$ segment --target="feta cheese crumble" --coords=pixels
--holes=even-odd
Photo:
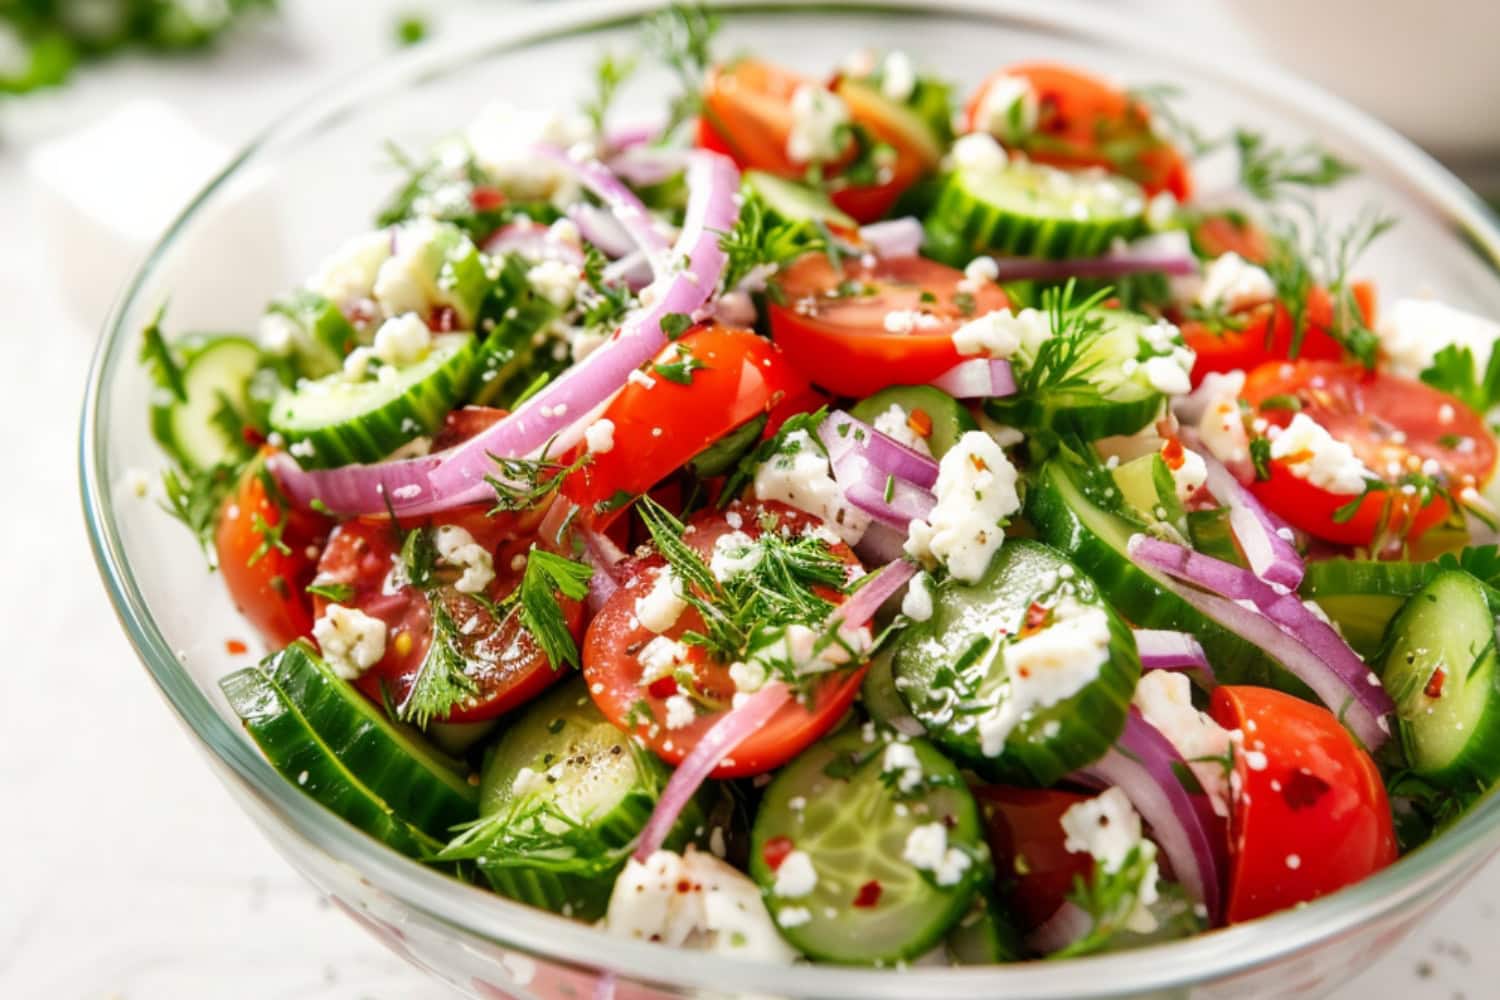
[[[370,354],[385,364],[400,368],[417,362],[425,358],[431,347],[432,338],[430,329],[417,313],[408,312],[388,319],[382,323],[375,335]]]
[[[927,520],[915,519],[909,527],[905,551],[928,566],[941,561],[955,578],[968,582],[978,581],[1004,540],[1004,523],[1020,507],[1016,470],[994,439],[982,431],[967,431],[942,458],[935,487],[936,503]]]
[[[1233,252],[1228,252],[1216,258],[1206,271],[1197,298],[1198,304],[1206,308],[1220,307],[1232,311],[1275,299],[1275,285],[1266,271]]]
[[[909,793],[920,787],[924,778],[924,773],[915,750],[909,743],[893,742],[886,746],[882,759],[882,774],[894,775],[897,790],[902,793]]]
[[[897,403],[892,403],[890,407],[875,418],[872,424],[875,430],[920,454],[930,457],[931,451],[927,440],[913,429],[909,412]]]
[[[993,78],[987,85],[986,93],[978,108],[975,120],[976,127],[1005,141],[1019,142],[1035,130],[1039,112],[1039,100],[1027,78],[1007,74]]]
[[[613,450],[615,426],[614,422],[607,418],[601,418],[591,423],[585,430],[585,444],[588,451],[593,454],[605,454]]]
[[[580,193],[577,181],[567,168],[535,153],[535,145],[542,143],[569,151],[580,149],[588,152],[594,139],[592,128],[586,116],[548,110],[524,109],[502,102],[496,102],[484,108],[466,132],[467,143],[476,164],[498,188],[516,200],[549,200],[557,206],[577,201]]]
[[[1009,159],[1005,151],[992,135],[982,132],[977,132],[960,136],[953,144],[950,154],[954,164],[960,169],[980,173],[995,172],[1005,169]]]
[[[1036,309],[1027,308],[1016,314],[1008,309],[996,310],[968,321],[956,329],[952,335],[954,347],[960,355],[970,356],[980,355],[991,358],[1009,358],[1022,348],[1039,344],[1051,335],[1047,317]]]
[[[897,103],[903,103],[910,98],[917,85],[917,77],[910,57],[902,51],[896,50],[886,54],[882,64],[882,73],[881,90],[885,97]]]
[[[844,541],[852,545],[862,538],[870,523],[870,517],[845,501],[842,491],[832,477],[827,456],[807,432],[798,430],[787,435],[777,453],[758,467],[753,484],[756,499],[779,501],[820,518]]]
[[[1175,747],[1207,794],[1216,815],[1229,816],[1230,786],[1228,761],[1232,748],[1231,734],[1206,714],[1197,710],[1192,703],[1190,682],[1186,675],[1164,670],[1156,670],[1142,674],[1132,702],[1147,722],[1155,728]]]
[[[527,281],[541,296],[553,305],[561,309],[568,307],[577,295],[583,276],[577,266],[555,259],[547,259],[534,264],[527,272]]]
[[[1118,788],[1110,788],[1094,798],[1075,804],[1062,815],[1061,824],[1066,837],[1065,846],[1069,852],[1090,854],[1106,872],[1117,872],[1124,866],[1132,851],[1139,850],[1150,862],[1136,894],[1135,907],[1125,922],[1126,929],[1142,933],[1154,931],[1157,924],[1148,907],[1158,899],[1158,870],[1156,862],[1156,844],[1143,839],[1141,821],[1125,793]]]
[[[725,582],[751,571],[759,564],[765,552],[746,532],[734,530],[716,537],[709,566],[712,573],[718,581]]]
[[[666,712],[665,725],[668,730],[677,730],[692,724],[697,718],[696,710],[691,700],[680,692],[667,697],[665,704]]]
[[[849,110],[843,99],[826,88],[813,84],[803,84],[794,92],[790,104],[792,117],[791,128],[786,141],[786,155],[792,163],[827,162],[838,158],[847,144],[846,127],[850,119]]]
[[[1398,299],[1380,320],[1377,333],[1391,372],[1413,379],[1419,378],[1422,371],[1432,366],[1438,352],[1448,346],[1469,350],[1473,358],[1475,372],[1481,375],[1486,371],[1495,343],[1500,337],[1500,323],[1452,307],[1433,299]]]
[[[384,622],[357,609],[330,603],[313,625],[313,635],[324,657],[337,676],[347,680],[357,679],[384,656],[387,638],[387,628]]]
[[[901,605],[901,613],[914,622],[922,622],[930,619],[934,609],[929,576],[926,572],[919,572],[911,579]]]
[[[307,283],[308,289],[321,295],[336,305],[345,305],[351,302],[372,297],[377,277],[382,266],[391,255],[391,240],[388,231],[379,230],[349,239],[324,259]]]
[[[669,676],[680,666],[684,666],[690,664],[690,649],[684,643],[658,635],[643,647],[637,657],[642,669],[639,685],[647,686],[659,679]]]
[[[454,568],[461,569],[462,574],[454,585],[455,589],[463,593],[475,594],[483,592],[495,578],[493,558],[490,552],[477,542],[468,530],[456,525],[442,525],[434,531],[434,543],[440,558]]]
[[[636,599],[633,611],[641,626],[652,632],[663,633],[674,626],[687,605],[682,581],[670,566],[663,566],[656,575],[651,588],[645,595]]]
[[[1176,495],[1179,501],[1186,502],[1191,498],[1205,485],[1207,477],[1207,468],[1203,457],[1193,450],[1177,445],[1175,449],[1170,442],[1163,448],[1163,455],[1173,479]]]
[[[804,850],[792,850],[785,857],[777,869],[772,891],[778,897],[794,899],[804,897],[812,893],[817,888],[818,876],[810,857]]]
[[[948,845],[946,827],[940,822],[933,822],[916,827],[910,831],[903,848],[902,858],[918,870],[932,873],[934,882],[939,886],[950,886],[958,884],[972,864],[972,860],[967,853]]]
[[[1376,477],[1358,458],[1347,443],[1336,439],[1323,427],[1303,412],[1297,412],[1271,443],[1270,457],[1285,461],[1293,475],[1331,493],[1343,495],[1363,493],[1365,481]]]

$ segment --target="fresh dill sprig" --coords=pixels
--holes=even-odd
[[[478,683],[466,673],[467,658],[458,645],[458,628],[442,599],[430,599],[432,634],[426,655],[410,690],[398,708],[400,718],[424,729],[433,719],[445,717],[458,705],[478,692]],[[410,534],[418,535],[427,533],[420,529]]]
[[[217,564],[214,537],[220,509],[240,477],[244,465],[237,461],[225,461],[204,470],[193,471],[173,467],[163,471],[162,478],[164,497],[163,508],[172,516],[183,523],[197,539],[212,567]]]
[[[587,565],[534,547],[529,552],[521,584],[502,606],[518,607],[521,621],[541,648],[555,671],[565,664],[579,666],[578,649],[558,601],[558,593],[572,600],[583,600],[587,595],[593,569]]]
[[[1244,190],[1257,200],[1268,203],[1279,201],[1290,194],[1301,196],[1309,189],[1330,187],[1357,173],[1357,168],[1314,143],[1305,143],[1297,147],[1285,148],[1270,145],[1263,134],[1242,128],[1234,130],[1232,139],[1239,158],[1239,181]]]
[[[140,363],[147,367],[158,387],[166,391],[179,402],[187,402],[187,395],[181,365],[164,337],[161,328],[167,306],[163,303],[143,330],[143,340],[139,356]]]
[[[1368,208],[1343,229],[1331,233],[1308,208],[1310,234],[1305,239],[1303,227],[1285,214],[1271,218],[1270,254],[1263,265],[1276,290],[1276,296],[1293,321],[1289,357],[1297,358],[1308,329],[1307,306],[1314,288],[1321,283],[1329,295],[1333,307],[1327,333],[1369,369],[1375,364],[1379,338],[1369,327],[1355,298],[1350,276],[1355,265],[1368,247],[1397,224],[1395,218]],[[1275,327],[1268,324],[1267,337]]]
[[[734,226],[720,237],[719,246],[727,257],[721,283],[722,291],[733,291],[751,274],[776,271],[807,253],[824,251],[833,244],[825,226],[812,226],[805,222],[771,222],[763,199],[757,194],[750,194],[745,197]]]
[[[584,310],[579,322],[586,328],[599,328],[611,332],[620,324],[635,302],[634,296],[624,284],[615,284],[608,281],[603,273],[609,261],[593,244],[586,244],[583,276],[588,292],[585,296]]]
[[[645,48],[674,72],[679,82],[681,92],[670,101],[668,122],[662,133],[662,141],[670,139],[680,126],[698,115],[702,109],[702,88],[704,77],[713,62],[712,45],[720,26],[720,19],[716,13],[701,5],[675,4],[645,20],[643,24],[642,37]]]
[[[549,458],[549,452],[553,442],[549,441],[537,458],[508,458],[490,454],[490,459],[496,464],[497,472],[484,478],[495,494],[495,503],[489,512],[491,516],[501,513],[523,511],[533,509],[559,489],[569,475],[581,468],[593,458],[586,450],[571,462],[564,463]]]
[[[1179,85],[1168,83],[1158,83],[1132,87],[1127,92],[1127,97],[1150,111],[1153,123],[1184,148],[1190,158],[1199,158],[1224,146],[1229,139],[1225,136],[1211,136],[1201,131],[1184,117],[1174,104],[1185,94]]]
[[[581,110],[590,121],[596,134],[603,132],[608,114],[622,85],[633,75],[638,65],[638,59],[633,55],[619,56],[607,50],[599,59],[594,68],[594,92],[582,104]]]
[[[1155,855],[1140,843],[1132,848],[1118,867],[1112,870],[1096,859],[1090,878],[1075,876],[1073,888],[1067,899],[1090,916],[1092,923],[1088,933],[1063,949],[1048,955],[1048,959],[1060,959],[1096,953],[1110,945],[1117,935],[1128,931],[1128,924],[1138,905],[1145,883],[1155,872]]]
[[[356,590],[351,584],[342,582],[333,581],[331,582],[315,582],[303,588],[307,594],[321,597],[335,604],[344,604],[353,599]]]
[[[1050,287],[1043,293],[1042,310],[1047,317],[1051,335],[1041,342],[1035,355],[1024,368],[1020,380],[1021,392],[1028,393],[1068,390],[1085,386],[1100,362],[1087,360],[1087,352],[1103,331],[1103,317],[1093,311],[1112,294],[1109,288],[1101,288],[1080,302],[1075,302],[1076,279],[1070,279],[1063,288]]]

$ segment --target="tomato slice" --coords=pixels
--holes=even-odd
[[[1035,130],[1019,142],[1019,146],[1031,159],[1064,167],[1101,167],[1124,175],[1141,184],[1149,195],[1168,190],[1180,200],[1187,200],[1193,189],[1190,167],[1181,153],[1152,130],[1150,110],[1119,88],[1078,70],[1052,63],[1036,62],[1011,65],[997,72],[974,93],[965,109],[968,131],[981,131],[989,127],[982,114],[992,87],[1003,85],[1007,78],[1027,79],[1039,106]]]
[[[1090,878],[1093,866],[1092,855],[1067,851],[1061,818],[1068,809],[1091,796],[1057,789],[1026,789],[1001,786],[977,786],[972,788],[986,822],[988,840],[997,871],[997,881],[1026,932],[1035,929],[1052,917],[1074,889],[1075,880]]]
[[[314,576],[317,553],[330,527],[326,519],[310,511],[290,510],[284,512],[268,493],[261,463],[255,462],[247,469],[220,513],[214,536],[219,570],[233,602],[272,649],[280,649],[299,638],[310,635],[313,622],[311,602],[305,591]]]
[[[1487,482],[1496,464],[1496,442],[1480,417],[1456,399],[1428,385],[1391,374],[1368,371],[1359,365],[1322,361],[1301,361],[1294,363],[1269,362],[1248,374],[1242,398],[1270,424],[1286,426],[1298,411],[1324,426],[1334,438],[1347,443],[1365,466],[1386,482],[1396,486],[1403,476],[1420,471],[1427,462],[1436,463],[1437,476],[1452,493]],[[1335,514],[1356,497],[1330,493],[1293,474],[1285,460],[1271,460],[1268,479],[1253,482],[1250,489],[1271,509],[1298,528],[1327,541],[1366,546],[1378,536],[1415,539],[1447,518],[1450,506],[1441,496],[1424,500],[1396,489],[1369,493],[1350,518]]]
[[[390,589],[388,579],[399,558],[400,536],[387,518],[361,518],[342,522],[333,532],[318,564],[318,582],[347,584],[353,588],[353,597],[343,602],[387,623],[386,656],[359,677],[356,685],[377,704],[403,704],[415,684],[432,639],[432,613],[429,597],[410,585]],[[478,684],[478,694],[439,720],[453,723],[486,721],[528,701],[569,672],[566,668],[554,669],[516,614],[505,614],[498,621],[473,597],[445,584],[433,590],[430,601],[439,601],[460,627],[459,645],[466,661],[465,673]],[[433,523],[461,525],[492,554],[496,576],[484,595],[491,601],[502,601],[517,587],[524,568],[523,558],[534,538],[536,515],[489,517],[482,506],[446,512]],[[581,603],[564,599],[559,602],[575,639],[582,634],[583,610]],[[320,615],[328,600],[319,596],[314,603]],[[424,522],[404,522],[401,527],[408,529]]]
[[[963,272],[919,257],[847,260],[836,270],[825,254],[808,254],[792,265],[779,279],[784,304],[770,304],[771,335],[793,363],[824,388],[842,396],[865,396],[889,385],[926,383],[965,359],[953,346],[951,333],[972,317],[1008,307],[1008,300],[999,286],[988,282],[967,296],[959,290]],[[922,314],[910,332],[889,332],[886,318],[891,314]]]
[[[1184,342],[1197,354],[1191,378],[1195,385],[1208,373],[1250,369],[1266,361],[1291,358],[1295,320],[1285,303],[1275,302],[1252,306],[1238,312],[1234,318],[1243,325],[1238,329],[1218,329],[1199,321],[1190,320],[1180,324]],[[1303,319],[1303,334],[1296,352],[1297,360],[1336,361],[1344,357],[1343,347],[1329,332],[1334,320],[1334,305],[1329,293],[1321,287],[1314,287],[1308,294]],[[1353,298],[1367,325],[1375,323],[1375,291],[1372,285],[1363,282],[1352,285]]]
[[[758,416],[775,411],[784,401],[806,397],[809,389],[806,381],[773,343],[747,330],[715,326],[688,333],[666,347],[646,371],[649,379],[629,381],[602,414],[614,424],[612,448],[594,457],[563,484],[563,495],[583,508],[596,525],[608,525],[623,508],[618,498],[641,495],[728,432]]]
[[[743,59],[711,68],[703,89],[703,113],[698,125],[698,146],[730,156],[742,169],[756,169],[799,181],[806,175],[807,163],[795,163],[787,156],[787,140],[792,128],[791,100],[801,86],[821,84],[783,68],[755,59]],[[850,121],[863,127],[875,141],[885,144],[896,152],[888,174],[877,184],[856,185],[839,182],[838,174],[853,159],[853,142],[843,156],[822,167],[832,186],[831,196],[836,206],[860,222],[871,222],[884,216],[901,192],[936,164],[942,152],[908,131],[877,98],[835,81],[831,87],[849,107]]]
[[[1192,228],[1192,241],[1198,252],[1211,259],[1232,251],[1250,263],[1263,264],[1269,256],[1270,244],[1266,233],[1247,218],[1237,213],[1218,212],[1201,217]]]
[[[689,724],[669,729],[666,700],[678,690],[670,676],[642,687],[641,651],[657,635],[640,624],[635,615],[635,601],[649,592],[665,562],[657,555],[621,564],[627,578],[589,624],[583,648],[583,671],[596,705],[616,725],[635,734],[668,763],[679,764],[726,711],[736,690],[726,665],[711,660],[700,646],[688,646],[695,687],[703,696],[724,706],[721,710],[698,714]],[[741,745],[712,774],[717,778],[760,774],[782,765],[829,730],[851,706],[867,668],[863,663],[856,668],[830,672],[814,685],[807,704],[792,700]],[[751,505],[735,502],[721,512],[706,512],[691,520],[683,540],[707,559],[717,538],[733,529],[731,520],[752,537],[760,535],[762,514],[774,514],[777,524],[798,531],[821,522],[778,503]],[[663,636],[676,640],[686,631],[703,631],[702,619],[689,607]],[[833,552],[852,566],[859,565],[851,551],[840,542]]]
[[[1361,880],[1396,860],[1397,850],[1390,804],[1377,766],[1328,710],[1272,689],[1228,685],[1214,690],[1210,711],[1219,725],[1244,732],[1244,752],[1235,755],[1239,786],[1230,820],[1232,861],[1227,918],[1231,923],[1249,920],[1323,896]]]

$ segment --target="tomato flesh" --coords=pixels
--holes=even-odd
[[[713,711],[700,711],[689,724],[669,728],[666,701],[676,690],[642,683],[641,650],[658,635],[642,626],[635,615],[635,602],[650,591],[665,562],[655,555],[621,564],[624,581],[591,621],[583,645],[583,671],[595,703],[612,722],[639,737],[668,763],[679,764],[728,709],[737,690],[726,665],[711,660],[700,646],[689,646],[693,683],[704,699],[722,707]],[[760,774],[782,765],[834,726],[852,704],[867,668],[862,665],[830,672],[814,685],[806,704],[794,699],[731,753],[712,775],[719,778]],[[751,537],[759,537],[763,513],[773,515],[778,526],[797,533],[820,522],[779,503],[752,505],[735,502],[723,512],[707,512],[692,520],[683,539],[699,554],[709,559],[716,538],[731,531],[731,516]],[[704,625],[690,606],[663,635],[675,640],[688,631],[701,631]],[[834,553],[857,572],[858,562],[846,545],[833,546]],[[837,602],[836,594],[824,595]]]
[[[1239,787],[1231,817],[1231,869],[1227,914],[1229,923],[1249,920],[1317,898],[1364,879],[1395,861],[1398,853],[1389,802],[1378,768],[1328,710],[1272,689],[1228,685],[1215,690],[1209,711],[1220,725],[1244,732],[1244,751],[1235,756]]]
[[[1495,440],[1478,415],[1457,400],[1425,384],[1391,374],[1367,371],[1361,365],[1321,361],[1263,364],[1248,375],[1242,397],[1271,425],[1286,426],[1299,411],[1320,424],[1337,440],[1346,442],[1366,467],[1390,485],[1434,462],[1451,493],[1489,481],[1497,456]],[[1381,535],[1414,540],[1450,516],[1449,504],[1439,495],[1426,500],[1395,489],[1368,493],[1350,517],[1337,513],[1357,498],[1327,491],[1294,474],[1288,460],[1274,459],[1269,462],[1269,479],[1253,481],[1250,488],[1265,504],[1295,527],[1331,542],[1366,546]]]
[[[965,359],[954,347],[951,333],[971,318],[1008,307],[1008,298],[996,283],[984,283],[967,295],[959,289],[964,273],[924,258],[846,259],[837,270],[824,254],[809,254],[787,269],[780,281],[783,303],[769,305],[772,336],[792,363],[822,387],[838,395],[861,397],[891,385],[927,383]],[[887,328],[888,315],[920,314],[909,332],[892,332]]]
[[[1067,850],[1061,820],[1067,810],[1091,796],[1057,789],[1028,789],[999,786],[977,786],[972,788],[986,822],[988,840],[997,872],[997,882],[1006,895],[1025,931],[1036,929],[1054,915],[1073,890],[1076,879],[1089,879],[1093,869],[1092,855]]]
[[[1196,384],[1208,373],[1251,369],[1265,361],[1292,358],[1296,321],[1284,302],[1251,305],[1234,315],[1240,329],[1219,329],[1194,319],[1180,324],[1184,341],[1196,354],[1191,380]],[[1334,318],[1333,301],[1326,290],[1316,286],[1309,292],[1304,309],[1302,335],[1297,345],[1296,360],[1336,361],[1344,357],[1343,347],[1330,333]],[[1352,287],[1353,297],[1367,325],[1375,323],[1375,302],[1373,286],[1359,282]]]

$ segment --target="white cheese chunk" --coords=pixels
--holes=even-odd
[[[745,532],[737,530],[724,533],[715,539],[709,569],[717,580],[725,582],[751,571],[759,564],[764,555],[764,550]]]
[[[779,501],[820,518],[844,541],[852,545],[862,538],[870,523],[870,517],[845,501],[842,491],[833,479],[826,455],[805,431],[796,431],[786,436],[778,453],[760,465],[755,476],[753,486],[756,499]]]
[[[793,850],[786,855],[777,869],[772,889],[773,894],[779,897],[793,899],[804,897],[812,893],[817,888],[818,876],[810,856],[803,850]]]
[[[1293,475],[1331,493],[1343,495],[1352,495],[1362,493],[1366,480],[1376,477],[1354,453],[1347,443],[1336,439],[1323,427],[1303,412],[1298,412],[1271,442],[1270,457],[1285,461]]]
[[[667,730],[675,730],[684,728],[692,724],[697,719],[697,713],[692,701],[685,695],[678,693],[669,696],[665,703],[666,712],[665,723]]]
[[[903,103],[909,99],[916,87],[917,81],[916,73],[910,58],[906,53],[896,50],[887,54],[883,60],[881,89],[885,97],[897,103]]]
[[[1155,844],[1142,838],[1141,821],[1124,792],[1117,788],[1110,788],[1094,798],[1075,804],[1062,815],[1061,824],[1066,836],[1065,846],[1069,852],[1090,854],[1107,872],[1118,872],[1135,849],[1150,860],[1145,874],[1136,892],[1135,907],[1124,923],[1127,929],[1143,933],[1154,931],[1157,924],[1148,907],[1158,899],[1158,873]]]
[[[846,127],[850,119],[848,106],[838,95],[823,87],[813,84],[802,84],[793,94],[790,104],[792,119],[791,128],[786,141],[786,153],[789,160],[796,164],[831,161],[839,157],[847,144]]]
[[[911,830],[904,845],[902,857],[915,868],[931,873],[938,886],[950,886],[958,884],[972,864],[972,860],[967,853],[948,845],[946,828],[940,821],[919,826]]]
[[[1473,358],[1476,375],[1482,376],[1487,367],[1496,342],[1500,337],[1500,323],[1452,307],[1434,300],[1405,298],[1397,300],[1382,317],[1377,331],[1390,371],[1414,379],[1433,364],[1436,354],[1446,347],[1468,348]]]
[[[313,635],[326,661],[338,676],[347,680],[354,680],[381,660],[385,653],[387,637],[387,627],[383,621],[368,615],[358,609],[330,603],[313,625]]]
[[[873,424],[874,429],[903,445],[923,455],[930,457],[931,451],[928,442],[912,428],[908,411],[897,403],[893,403],[885,411],[875,417]]]
[[[469,531],[458,525],[441,525],[434,531],[434,544],[441,559],[449,565],[462,571],[460,578],[454,584],[455,589],[463,593],[475,594],[484,592],[495,578],[492,554],[475,540]]]
[[[882,759],[882,775],[890,775],[894,777],[897,790],[902,793],[909,793],[920,787],[924,779],[924,773],[915,750],[909,743],[893,742],[886,746]]]
[[[935,487],[936,503],[928,518],[911,522],[905,547],[909,554],[928,565],[941,561],[955,578],[969,582],[978,581],[1004,540],[1004,522],[1020,508],[1016,470],[994,439],[982,431],[969,431],[942,457]]]
[[[642,669],[641,677],[639,682],[641,686],[648,686],[655,681],[671,675],[680,666],[688,665],[691,661],[689,647],[683,643],[663,636],[657,636],[643,647],[637,657]]]
[[[930,619],[934,609],[929,576],[926,572],[918,572],[910,582],[901,604],[901,613],[913,621],[922,622]]]
[[[1216,258],[1206,271],[1197,298],[1198,304],[1206,308],[1221,308],[1233,311],[1272,300],[1277,295],[1274,283],[1266,271],[1233,252],[1228,252]]]
[[[560,207],[578,200],[580,189],[572,171],[548,158],[537,156],[534,147],[539,143],[592,156],[595,137],[587,117],[550,110],[522,109],[503,102],[496,102],[486,107],[467,130],[466,139],[476,163],[492,183],[515,200],[547,200]]]
[[[587,450],[594,454],[605,454],[613,450],[615,426],[614,422],[607,418],[600,418],[589,425],[585,432],[585,442]]]
[[[992,78],[986,85],[986,90],[975,117],[975,126],[1007,142],[1018,142],[1035,131],[1039,112],[1039,101],[1030,81],[1024,77],[1006,74]]]
[[[373,357],[388,365],[399,368],[413,364],[425,358],[431,347],[432,340],[430,328],[417,313],[408,312],[388,319],[379,327],[375,335],[371,352]]]
[[[1226,765],[1232,750],[1231,734],[1192,705],[1190,681],[1186,675],[1164,670],[1157,670],[1144,673],[1138,684],[1133,702],[1146,721],[1159,731],[1177,750],[1209,797],[1214,810],[1220,816],[1228,816],[1230,771]]]
[[[994,137],[984,132],[976,132],[960,136],[953,144],[950,155],[955,166],[961,169],[978,173],[998,172],[1005,168],[1009,159],[1005,151]]]
[[[307,283],[307,287],[335,304],[340,306],[373,296],[376,279],[382,266],[391,257],[391,236],[387,230],[379,230],[349,239],[325,259]]]
[[[664,566],[656,575],[651,588],[645,595],[636,599],[633,611],[642,627],[656,633],[666,632],[674,626],[687,605],[682,581],[670,566]]]
[[[1027,308],[1016,314],[1008,309],[996,310],[966,322],[952,333],[952,341],[959,355],[970,356],[980,355],[991,358],[1009,358],[1024,346],[1036,345],[1050,337],[1047,317],[1034,309]]]

